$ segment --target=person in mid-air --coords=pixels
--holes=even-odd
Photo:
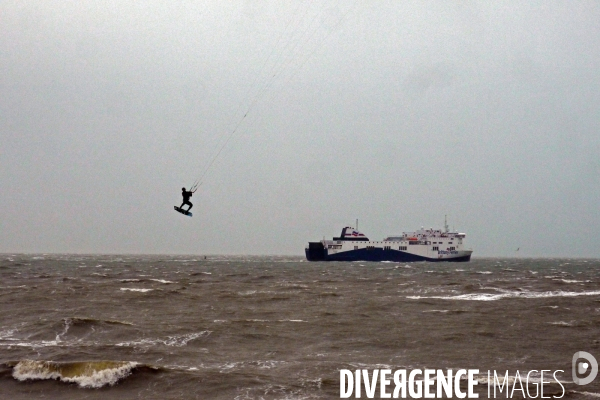
[[[183,205],[188,205],[189,207],[187,210],[188,213],[194,205],[188,200],[192,197],[192,194],[196,191],[186,191],[185,187],[183,187],[182,190],[183,202],[179,208],[183,210]]]

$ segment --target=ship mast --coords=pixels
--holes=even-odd
[[[445,222],[444,224],[446,234],[447,232],[448,234],[449,230],[447,222],[447,215],[445,215]]]

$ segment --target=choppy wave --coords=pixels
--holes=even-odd
[[[572,390],[574,391],[570,391],[567,393],[572,393],[581,394],[585,396],[591,397],[600,398],[600,393],[590,392],[584,392],[576,391]]]
[[[571,327],[575,326],[575,323],[573,322],[559,321],[555,321],[557,322],[548,322],[548,324],[553,325],[567,327]]]
[[[137,368],[142,365],[136,362],[124,361],[96,361],[74,362],[62,362],[27,360],[23,360],[17,362],[12,365],[13,369],[12,376],[19,381],[36,380],[58,380],[64,382],[77,384],[80,388],[99,388],[107,385],[111,386],[130,375]]]
[[[121,325],[128,325],[132,327],[133,323],[124,321],[112,320],[105,320],[92,318],[82,317],[70,317],[62,319],[66,327],[76,325],[85,325],[89,324],[91,325],[98,324]]]
[[[181,347],[186,346],[189,342],[199,338],[204,337],[210,335],[211,331],[202,331],[183,335],[169,336],[164,339],[157,338],[153,339],[147,338],[133,341],[123,342],[117,343],[116,346],[123,347],[135,347],[146,346],[163,345],[175,347]]]
[[[149,280],[165,284],[172,284],[176,282],[170,281],[169,281],[161,279],[151,279]]]
[[[491,301],[493,301],[508,298],[520,298],[528,299],[541,298],[564,297],[591,296],[600,295],[600,290],[594,291],[575,292],[557,291],[536,292],[524,291],[506,291],[502,293],[495,294],[493,293],[472,293],[453,296],[405,296],[409,299],[432,299],[455,300]]]
[[[435,310],[426,310],[421,312],[424,313],[441,313],[446,314],[444,313],[452,314],[456,314],[465,313],[468,311],[462,310],[456,310],[458,309],[452,310],[444,310],[446,309],[441,310],[437,310],[433,309]]]
[[[560,281],[561,281],[565,283],[591,283],[591,281],[589,280],[581,281],[583,280],[566,279],[560,278],[555,279],[553,280]]]
[[[149,279],[129,278],[125,279],[120,279],[119,281],[123,283],[131,283],[148,282],[152,281],[165,284],[171,284],[175,283],[175,282],[162,279],[151,278]]]

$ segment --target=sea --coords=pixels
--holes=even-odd
[[[474,258],[467,263],[309,262],[301,257],[263,256],[225,256],[2,254],[0,258],[0,399],[340,399],[341,370],[364,371],[371,377],[375,370],[476,370],[474,391],[481,398],[509,398],[531,398],[542,385],[544,398],[591,399],[600,398],[600,376],[585,386],[575,383],[573,373],[573,356],[580,351],[600,359],[600,259]],[[584,375],[593,368],[593,360],[586,359]],[[507,392],[488,392],[503,385]],[[518,388],[519,384],[529,387],[530,393]],[[373,398],[382,397],[378,389]]]

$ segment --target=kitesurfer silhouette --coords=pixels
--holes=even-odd
[[[182,210],[184,205],[188,205],[189,207],[187,210],[188,213],[194,205],[188,200],[192,197],[192,195],[196,190],[191,191],[186,191],[185,187],[182,188],[182,193],[183,201],[180,207],[181,211]]]

